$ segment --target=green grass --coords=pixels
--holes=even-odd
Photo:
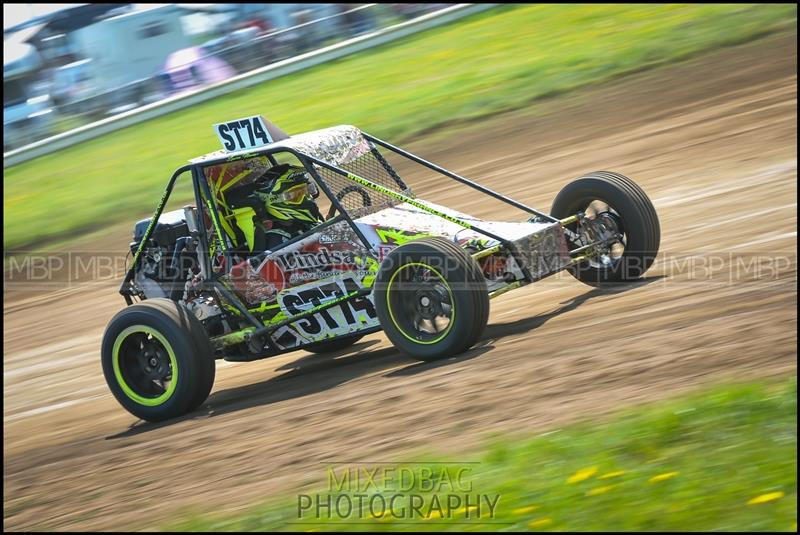
[[[276,499],[232,517],[182,511],[172,517],[181,519],[166,528],[191,531],[339,530],[402,531],[454,530],[663,531],[796,531],[797,496],[796,401],[796,377],[784,383],[725,386],[621,415],[609,422],[577,425],[529,439],[495,437],[491,446],[479,455],[463,456],[457,460],[481,461],[474,465],[447,465],[454,483],[458,467],[471,467],[469,482],[473,494],[501,495],[492,519],[485,508],[481,522],[504,523],[479,525],[474,516],[468,521],[460,507],[451,519],[445,508],[443,518],[390,520],[350,517],[351,523],[335,519],[319,525],[297,524],[297,498]],[[441,497],[451,492],[444,479],[439,479]],[[760,495],[773,498],[761,504],[747,504]],[[432,493],[415,489],[430,505]],[[408,462],[401,465],[420,473],[421,468]],[[441,465],[427,464],[434,473],[441,471]],[[329,485],[317,490],[325,497]],[[328,467],[319,465],[323,478]],[[381,487],[386,496],[396,493]],[[346,452],[337,455],[347,461]],[[364,494],[376,494],[373,487]],[[337,467],[337,480],[343,471]],[[306,515],[302,521],[314,521]]]
[[[795,26],[797,9],[792,5],[525,5],[504,7],[376,49],[221,97],[13,167],[4,171],[4,247],[9,250],[43,246],[69,235],[150,214],[172,170],[190,158],[219,148],[210,125],[226,119],[261,113],[292,133],[338,124],[354,124],[377,135],[396,141],[456,120],[467,120],[498,111],[522,107],[531,101],[635,71],[684,58],[704,50],[740,42]]]

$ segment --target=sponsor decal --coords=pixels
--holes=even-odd
[[[287,289],[279,295],[278,301],[281,307],[289,317],[335,301],[341,301],[340,304],[300,319],[293,323],[303,337],[315,340],[323,340],[331,337],[358,331],[378,324],[377,314],[370,298],[366,296],[345,300],[346,296],[359,290],[361,286],[352,274],[348,273],[344,278],[334,279],[327,282]],[[296,343],[302,343],[301,339]]]
[[[302,271],[292,272],[289,278],[289,282],[290,286],[295,286],[309,282],[321,280],[345,273],[353,273],[357,278],[362,279],[370,275],[374,275],[374,273],[368,270],[350,270],[346,271],[340,270],[336,270],[327,272],[311,271]]]
[[[279,292],[286,287],[286,277],[284,272],[274,261],[268,260],[257,269],[253,269],[249,262],[245,260],[231,268],[230,278],[236,289],[245,299],[249,303],[253,303],[274,300]]]
[[[289,277],[289,282],[291,286],[299,285],[302,284],[334,275],[340,273],[340,271],[328,272],[323,273],[315,271],[298,271],[292,273]]]
[[[276,257],[275,262],[285,271],[322,269],[339,266],[345,266],[366,267],[366,263],[363,256],[359,256],[359,252],[355,250],[332,250],[322,247],[315,251],[293,251]]]
[[[388,244],[401,245],[410,241],[422,238],[434,236],[435,235],[427,232],[415,232],[389,228],[374,227],[374,229],[381,242]]]
[[[325,244],[348,243],[351,241],[349,236],[338,236],[325,234],[319,235],[319,243]]]
[[[284,271],[277,262],[268,259],[260,268],[258,272],[261,278],[269,282],[275,286],[277,291],[280,291],[284,289],[286,285],[286,276]]]

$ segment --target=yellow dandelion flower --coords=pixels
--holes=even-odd
[[[549,518],[544,518],[536,520],[535,520],[528,523],[529,528],[539,528],[547,526],[551,524],[552,524],[552,520]]]
[[[531,505],[526,507],[518,508],[513,510],[513,514],[518,515],[524,514],[535,511],[539,508],[537,505]]]
[[[648,482],[654,483],[659,482],[673,478],[680,474],[678,473],[680,472],[675,471],[669,472],[657,475],[650,478]]]
[[[620,471],[615,471],[604,474],[598,477],[598,479],[608,479],[618,477],[623,475],[627,472],[623,470],[618,470]]]
[[[588,491],[586,493],[587,496],[591,496],[603,494],[615,487],[615,485],[607,485],[609,486],[604,486],[595,488]]]
[[[591,467],[589,468],[581,469],[567,479],[567,483],[571,484],[583,481],[593,476],[598,471],[597,467]]]
[[[784,492],[778,491],[760,495],[752,499],[747,502],[748,505],[753,505],[765,503],[777,500],[784,497]]]

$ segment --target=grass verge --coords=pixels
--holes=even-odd
[[[796,377],[779,384],[752,384],[720,387],[618,416],[605,424],[591,423],[576,425],[527,440],[496,437],[486,451],[469,459],[480,463],[422,464],[398,463],[387,485],[379,483],[371,489],[362,474],[359,487],[338,492],[345,469],[378,470],[379,477],[388,465],[320,465],[320,471],[332,469],[336,479],[319,493],[323,504],[332,495],[331,519],[321,507],[321,519],[298,498],[275,500],[232,517],[182,511],[167,529],[194,531],[338,530],[371,531],[454,531],[458,530],[555,531],[796,531],[797,498],[796,465],[797,458]],[[385,512],[377,499],[370,514],[369,504],[375,494],[381,494],[389,505],[392,494],[419,495],[424,504],[417,515],[407,498],[396,500],[395,514]],[[342,494],[354,505],[359,493],[363,494],[361,513],[356,506],[344,520],[336,514],[336,504]],[[465,507],[466,495],[486,494],[490,502],[500,495],[491,515],[485,501],[480,509]],[[417,476],[413,487],[398,476],[401,466]],[[447,495],[461,496],[461,502],[449,508]],[[466,467],[461,483],[455,471]],[[432,475],[428,480],[420,476],[426,468]],[[308,493],[315,505],[317,493]],[[303,518],[298,517],[298,505],[303,509]],[[433,506],[435,494],[441,507]]]
[[[372,50],[221,97],[7,169],[4,173],[4,249],[43,248],[62,238],[146,215],[152,210],[172,170],[190,158],[217,148],[211,125],[226,119],[262,113],[291,133],[347,123],[396,141],[456,120],[465,120],[523,106],[530,101],[687,57],[712,48],[741,42],[776,31],[795,27],[797,8],[793,5],[708,5],[552,5],[506,6]]]

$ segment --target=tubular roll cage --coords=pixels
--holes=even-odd
[[[499,245],[473,255],[477,260],[506,248],[521,267],[525,280],[513,282],[493,293],[492,297],[542,278],[534,278],[521,258],[520,252],[512,242],[451,215],[443,213],[418,200],[375,183],[332,164],[285,146],[266,146],[246,153],[211,159],[182,166],[173,173],[136,251],[119,291],[129,305],[133,304],[130,284],[145,244],[149,241],[179,176],[187,171],[191,172],[195,200],[198,210],[207,203],[214,229],[217,234],[225,261],[226,271],[232,267],[232,252],[221,226],[219,213],[203,171],[207,167],[258,156],[267,156],[272,164],[277,165],[274,154],[287,153],[297,158],[328,198],[338,214],[310,230],[283,243],[270,253],[278,251],[328,226],[344,220],[359,238],[371,258],[378,263],[369,242],[314,166],[321,167],[346,178],[364,187],[381,193],[498,241]],[[209,252],[209,242],[205,226],[201,223],[198,228],[200,271],[205,281],[254,326],[218,337],[219,339],[240,336],[248,337],[264,335],[295,321],[371,293],[371,288],[363,288],[275,323],[267,325],[259,321],[236,295],[221,282],[220,275],[213,272]],[[369,141],[447,177],[530,214],[537,219],[564,225],[577,221],[577,215],[561,220],[514,200],[364,132],[360,134]],[[405,188],[405,185],[373,145],[371,151],[380,155],[377,159],[398,184]]]

